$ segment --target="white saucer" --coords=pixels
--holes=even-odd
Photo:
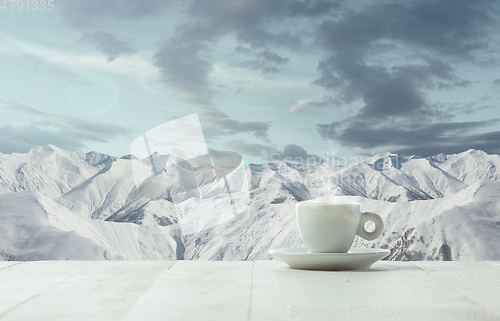
[[[307,248],[289,248],[285,249],[274,249],[269,251],[270,254],[286,263],[290,268],[312,270],[343,270],[364,269],[368,268],[374,263],[380,260],[390,254],[390,251],[385,249],[365,248],[352,248],[346,253],[309,253]]]

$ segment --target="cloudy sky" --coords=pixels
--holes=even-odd
[[[0,10],[0,153],[27,152],[34,146],[50,144],[72,151],[97,151],[117,156],[129,154],[133,140],[155,127],[187,115],[197,114],[209,149],[238,151],[247,162],[267,162],[274,153],[274,159],[289,157],[361,157],[384,151],[423,156],[460,152],[473,148],[492,153],[500,153],[500,25],[500,1],[419,1],[199,0],[195,1],[127,0],[54,0],[50,11],[38,9],[8,5]],[[176,133],[172,131],[169,141],[175,140]]]

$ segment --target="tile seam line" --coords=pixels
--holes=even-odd
[[[252,270],[251,277],[250,292],[249,305],[247,315],[247,321],[250,321],[251,319],[252,302],[253,290],[254,271],[255,262],[256,261],[252,261]]]
[[[16,309],[20,306],[28,302],[34,298],[47,291],[55,287],[60,284],[61,284],[72,277],[84,271],[92,266],[97,263],[94,263],[72,274],[60,281],[46,288],[35,294],[23,301],[19,303],[7,310],[0,314],[0,318],[2,318],[8,314],[9,313]]]
[[[10,265],[6,267],[0,268],[0,271],[6,270],[7,269],[18,265],[25,262],[26,261],[22,261],[18,262],[14,264]]]
[[[457,293],[458,293],[473,303],[474,303],[486,310],[490,312],[494,311],[491,311],[491,307],[487,307],[477,300],[472,298],[461,291],[455,287],[441,279],[436,276],[432,274],[428,271],[413,263],[413,260],[409,262],[416,267],[429,275],[434,278],[438,280]]]
[[[164,272],[163,274],[159,276],[143,294],[130,306],[130,308],[123,312],[122,316],[118,319],[120,320],[123,320],[130,312],[136,305],[149,291],[157,282],[159,282],[164,275],[166,273],[179,261],[174,261]]]

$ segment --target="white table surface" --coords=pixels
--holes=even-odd
[[[246,320],[372,320],[487,320],[500,319],[500,262],[377,262],[369,271],[308,271],[289,269],[284,263],[277,261],[179,261],[175,262],[153,261],[55,261],[9,262],[1,261],[0,266],[0,320]]]

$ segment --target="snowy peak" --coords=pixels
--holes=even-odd
[[[0,193],[24,191],[37,191],[51,198],[55,198],[60,196],[69,191],[86,179],[96,174],[104,167],[115,160],[113,157],[95,152],[91,152],[86,154],[71,152],[61,149],[53,145],[45,145],[47,146],[35,147],[25,154],[4,154],[0,155]]]
[[[464,155],[468,155],[476,157],[485,157],[489,155],[485,152],[481,150],[471,149],[467,150],[467,151],[457,154],[462,156]]]
[[[113,157],[105,154],[104,154],[93,151],[92,151],[85,154],[85,162],[93,166],[98,166],[108,164],[113,162],[117,159]]]
[[[173,160],[177,160],[181,161],[190,159],[196,157],[190,154],[179,150],[173,149],[166,153],[160,153],[155,151],[150,157],[151,157],[156,160],[157,159],[162,159],[164,158]]]
[[[49,144],[42,146],[34,147],[26,154],[30,160],[35,158],[40,159],[48,159],[52,160],[63,159],[68,159],[72,160],[77,159],[81,159],[85,162],[93,166],[96,166],[116,160],[114,157],[104,154],[93,151],[85,153],[72,152],[59,148],[54,145]]]
[[[456,160],[479,160],[483,160],[491,156],[499,156],[497,155],[489,155],[483,151],[474,149],[469,149],[469,150],[456,154],[445,154],[441,153],[437,155],[431,156],[426,159],[439,163],[443,163],[451,159]]]
[[[136,156],[132,154],[127,154],[129,155],[125,155],[121,157],[120,158],[120,159],[135,160],[136,160],[140,159]]]
[[[28,153],[29,154],[36,154],[38,155],[43,154],[47,154],[55,152],[68,152],[64,150],[57,147],[57,146],[50,144],[48,144],[44,146],[38,146],[31,149]]]
[[[348,166],[338,167],[328,164],[305,166],[283,162],[245,166],[226,175],[227,183],[220,179],[205,185],[205,167],[212,159],[198,163],[195,157],[175,151],[175,155],[155,153],[143,159],[125,157],[120,159],[94,152],[84,154],[70,152],[49,145],[32,149],[28,154],[0,154],[0,216],[6,224],[0,225],[0,259],[111,259],[115,258],[138,259],[187,259],[240,260],[269,259],[268,250],[272,248],[303,246],[296,226],[294,206],[297,202],[307,200],[319,202],[354,202],[362,204],[363,209],[380,213],[386,224],[384,235],[372,243],[358,239],[354,246],[371,246],[391,249],[391,260],[471,260],[500,259],[497,245],[500,241],[500,205],[498,199],[500,191],[500,156],[473,150],[453,155],[441,154],[426,158],[386,153],[376,155],[365,161]],[[150,180],[137,181],[137,170]],[[162,172],[154,173],[151,164],[158,164]],[[142,195],[138,186],[149,191]],[[188,176],[194,184],[186,186]]]
[[[444,162],[448,159],[448,155],[441,153],[440,154],[428,157],[426,159],[431,162],[443,163]]]
[[[440,168],[461,181],[467,184],[472,184],[480,180],[500,180],[500,156],[496,155],[489,155],[482,151],[472,149],[462,153],[443,156],[437,159],[433,157],[431,159],[436,161],[439,159],[439,163],[435,164]]]
[[[387,152],[385,153],[378,154],[370,158],[367,162],[373,169],[379,171],[388,170],[393,168],[396,169],[400,169],[403,164],[409,160],[405,157],[399,154],[392,154]]]

